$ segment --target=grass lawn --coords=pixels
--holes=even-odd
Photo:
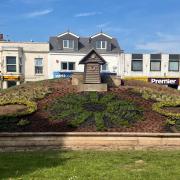
[[[44,152],[27,152],[5,153],[0,153],[0,179],[29,179],[45,179],[72,180],[81,179],[85,180],[89,179],[94,180],[107,180],[111,179],[124,180],[137,180],[141,179],[146,180],[152,179],[153,180],[176,180],[180,179],[180,151],[126,151],[108,152],[80,151],[52,151]]]

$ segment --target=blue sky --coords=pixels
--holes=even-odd
[[[32,40],[37,41],[48,41],[49,36],[53,36],[65,31],[68,29],[80,36],[89,36],[101,31],[101,29],[106,33],[117,38],[122,49],[126,52],[157,52],[180,53],[180,0],[100,0],[102,1],[94,0],[0,0],[0,32],[4,33],[11,41],[28,41]]]

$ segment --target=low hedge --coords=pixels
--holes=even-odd
[[[144,87],[142,88],[133,88],[132,91],[138,93],[140,93],[143,98],[148,100],[149,99],[154,100],[159,102],[160,101],[164,102],[165,101],[180,101],[180,97],[177,96],[172,94],[165,93],[160,91],[156,91],[152,89],[148,88],[144,88]]]
[[[175,107],[180,106],[180,101],[170,101],[168,102],[160,102],[153,104],[152,109],[157,112],[168,117],[172,119],[180,119],[180,113],[175,113],[167,112],[169,111],[162,109],[165,107]]]
[[[26,110],[22,112],[18,112],[14,114],[8,114],[1,116],[0,115],[0,119],[4,118],[5,117],[15,117],[22,116],[26,115],[31,114],[37,110],[37,106],[36,102],[32,101],[30,101],[24,98],[23,100],[23,98],[19,99],[9,99],[1,98],[0,101],[0,106],[8,105],[12,105],[16,104],[23,105],[27,106],[27,109]]]

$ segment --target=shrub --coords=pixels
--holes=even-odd
[[[134,88],[131,90],[137,93],[140,93],[141,94],[143,98],[148,100],[149,99],[157,101],[175,101],[180,100],[180,97],[176,96],[175,96],[172,94],[164,93],[166,92],[156,91],[155,90],[148,88]]]
[[[26,126],[30,124],[30,121],[29,121],[25,119],[21,119],[17,124],[18,126],[22,126],[20,127]]]
[[[34,82],[34,83],[21,84],[23,85],[13,87],[3,90],[2,91],[0,95],[0,106],[12,104],[22,104],[27,106],[27,109],[23,112],[18,112],[14,114],[9,114],[1,116],[0,114],[0,119],[4,118],[5,117],[16,117],[30,114],[36,111],[37,109],[37,105],[35,101],[39,99],[43,99],[46,95],[52,92],[51,89],[42,82],[38,82],[38,83]]]
[[[23,98],[19,99],[14,99],[16,98],[12,99],[0,98],[0,106],[12,104],[19,104],[26,105],[27,107],[27,109],[26,110],[22,112],[18,112],[14,114],[7,114],[4,116],[5,115],[1,116],[0,115],[0,119],[4,118],[5,117],[16,117],[30,114],[36,111],[37,110],[37,106],[35,102],[31,101],[26,100],[28,99]]]
[[[153,104],[152,109],[157,112],[161,114],[171,118],[172,119],[180,119],[180,113],[173,113],[166,111],[168,110],[162,109],[165,107],[175,107],[180,106],[180,101],[172,101],[168,102],[160,102]]]

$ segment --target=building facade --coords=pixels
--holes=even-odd
[[[180,89],[180,54],[150,54],[124,53],[124,52],[119,45],[117,39],[110,36],[102,32],[89,37],[82,37],[70,32],[66,32],[49,38],[49,43],[25,42],[11,42],[3,40],[3,36],[0,34],[0,74],[1,80],[0,87],[5,88],[17,85],[23,82],[36,81],[47,79],[66,77],[70,77],[75,72],[83,72],[84,68],[79,62],[87,55],[89,51],[93,49],[103,57],[107,63],[101,67],[101,73],[112,73],[116,74],[124,79],[135,79],[142,80],[169,86]]]
[[[0,42],[0,64],[1,86],[3,89],[16,85],[18,85],[24,82],[41,80],[48,79],[48,61],[49,43],[19,42],[10,42],[2,40]]]
[[[116,39],[103,33],[100,33],[90,37],[80,37],[72,33],[68,32],[64,33],[54,37],[50,37],[49,44],[50,42],[49,61],[49,78],[55,78],[63,76],[69,75],[74,72],[83,72],[84,68],[84,66],[79,64],[80,60],[91,50],[94,49],[106,60],[107,64],[102,66],[102,71],[107,72],[112,72],[117,73],[119,65],[119,61],[121,52],[121,50],[118,43]]]

